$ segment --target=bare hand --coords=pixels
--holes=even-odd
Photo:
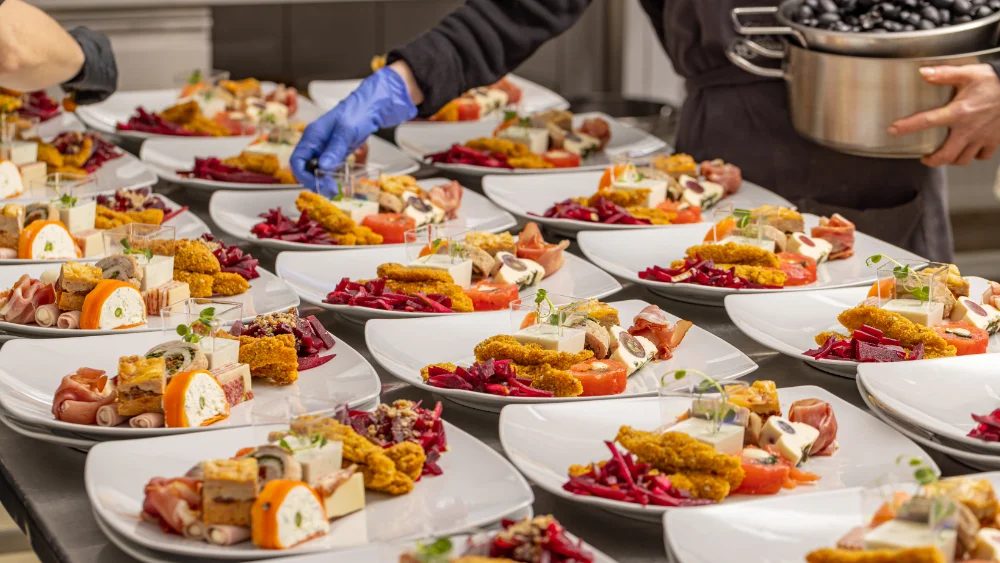
[[[992,67],[986,64],[975,64],[963,66],[922,67],[921,75],[929,84],[954,86],[958,89],[955,98],[946,106],[911,116],[897,121],[891,125],[888,131],[890,135],[904,135],[939,126],[950,127],[950,132],[944,145],[936,152],[921,159],[926,166],[935,167],[952,164],[962,166],[970,164],[973,159],[987,160],[992,158],[1000,145],[1000,78]]]

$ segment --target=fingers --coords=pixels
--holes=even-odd
[[[954,101],[946,106],[901,119],[893,123],[888,130],[888,134],[896,136],[905,135],[931,128],[941,126],[948,126],[956,120],[959,114],[958,107]]]
[[[980,151],[976,158],[979,160],[989,160],[993,158],[997,151],[1000,145],[996,144],[986,144]]]
[[[958,166],[968,166],[976,157],[982,149],[982,146],[978,144],[970,144],[964,149],[959,157],[954,164]]]
[[[922,78],[929,83],[937,85],[952,85],[956,86],[963,85],[969,82],[973,79],[974,69],[964,66],[938,66],[936,67],[922,67],[920,71]]]
[[[932,167],[937,167],[957,162],[967,147],[966,139],[950,134],[945,143],[939,150],[932,154],[921,159],[921,161],[925,166]]]
[[[310,160],[319,156],[326,145],[331,132],[336,129],[336,123],[340,120],[336,108],[305,128],[300,140],[290,158],[290,165],[295,176],[303,185],[312,191],[316,191],[316,182],[315,177],[311,171],[307,169],[307,165]]]

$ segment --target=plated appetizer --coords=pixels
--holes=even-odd
[[[720,200],[737,192],[743,183],[740,168],[719,160],[702,162],[700,168],[688,154],[678,154],[658,158],[639,166],[633,163],[617,165],[606,169],[599,182],[597,192],[588,197],[573,198],[555,204],[544,212],[543,217],[607,224],[642,225],[662,225],[702,222],[702,212],[716,205]]]
[[[84,177],[96,171],[106,162],[120,157],[125,153],[95,133],[65,132],[46,142],[38,137],[38,120],[30,121],[24,118],[10,118],[4,115],[3,124],[7,129],[0,134],[0,200],[18,198],[33,190],[45,187],[48,175],[58,173],[78,175]]]
[[[672,507],[705,505],[720,502],[732,495],[770,495],[818,481],[820,477],[806,471],[810,457],[834,455],[837,449],[837,422],[831,406],[818,398],[795,401],[783,417],[775,383],[770,381],[757,381],[752,386],[717,383],[707,378],[709,385],[696,387],[701,390],[718,389],[717,395],[696,394],[689,411],[667,426],[646,431],[623,425],[614,440],[605,442],[611,453],[610,460],[570,466],[563,489],[574,494],[598,497],[623,502]],[[677,377],[688,375],[683,371],[677,371]]]
[[[417,253],[409,264],[388,263],[378,266],[375,279],[353,281],[346,277],[324,298],[324,303],[365,307],[396,311],[436,313],[461,313],[505,309],[518,298],[521,290],[536,286],[545,278],[557,272],[565,262],[563,252],[569,245],[567,240],[555,245],[545,242],[537,225],[530,222],[516,238],[510,233],[466,232],[451,238],[430,234],[434,230],[410,231]]]
[[[468,537],[463,545],[455,545],[449,538],[442,538],[430,543],[418,543],[417,549],[400,556],[399,563],[486,563],[492,561],[503,563],[513,562],[526,563],[556,562],[575,563],[594,563],[594,555],[583,546],[582,540],[572,540],[564,528],[551,514],[517,521],[506,519],[502,521],[502,530]]]
[[[0,88],[0,106],[5,114],[12,111],[23,117],[36,119],[42,123],[49,121],[62,113],[62,106],[50,97],[43,91],[36,91],[26,93]],[[70,106],[72,103],[69,95],[62,103]]]
[[[220,330],[215,306],[204,307],[188,324],[178,324],[176,331],[179,338],[156,345],[140,355],[123,356],[118,359],[116,375],[109,376],[106,370],[84,366],[64,377],[53,399],[52,413],[57,420],[75,424],[109,427],[154,428],[187,428],[208,426],[228,418],[231,408],[253,399],[252,379],[257,378],[274,385],[289,385],[297,380],[300,372],[322,365],[334,358],[334,354],[319,355],[334,348],[335,342],[314,316],[300,318],[296,310],[256,317],[249,325],[236,324],[228,333]]]
[[[192,74],[189,84],[183,88],[175,105],[157,113],[150,112],[141,107],[124,123],[117,123],[117,130],[173,136],[209,136],[218,137],[252,135],[262,126],[281,126],[291,122],[298,108],[298,94],[295,88],[279,85],[265,96],[260,82],[252,78],[240,80],[223,80],[215,84],[205,81],[199,72]]]
[[[366,509],[366,491],[397,496],[409,494],[422,476],[441,474],[426,470],[427,460],[446,451],[440,403],[432,412],[408,401],[397,401],[391,405],[381,404],[374,414],[342,412],[334,417],[304,416],[293,420],[286,431],[271,432],[266,444],[241,448],[230,457],[199,462],[184,477],[168,478],[154,477],[146,486],[141,518],[168,533],[225,547],[249,541],[259,549],[288,549],[330,532],[340,518]]]
[[[446,151],[426,156],[432,163],[465,164],[491,168],[516,169],[576,168],[587,158],[604,150],[611,138],[610,125],[602,117],[588,118],[578,127],[573,127],[573,114],[565,110],[551,110],[527,116],[520,116],[515,112],[510,112],[490,137],[484,137],[470,140],[462,144],[456,144]]]
[[[564,397],[616,395],[625,392],[628,378],[650,362],[670,359],[674,348],[679,346],[692,323],[682,320],[672,325],[656,304],[642,310],[628,330],[621,327],[617,309],[595,299],[574,302],[559,306],[554,305],[544,290],[539,290],[534,299],[521,302],[511,307],[535,307],[523,317],[516,332],[489,337],[474,348],[476,362],[466,369],[450,363],[428,365],[420,371],[424,382],[434,387],[516,397]]]

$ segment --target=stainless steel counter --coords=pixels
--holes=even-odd
[[[86,456],[80,452],[23,438],[0,424],[0,501],[29,536],[33,546],[43,562],[100,563],[119,563],[133,560],[109,543],[97,527],[84,490],[83,473]],[[626,289],[607,300],[640,299],[657,304],[674,314],[692,321],[741,349],[761,366],[747,380],[772,379],[781,387],[813,385],[822,387],[864,410],[854,381],[825,374],[802,363],[769,350],[748,338],[731,323],[723,309],[682,304],[658,297],[641,287],[624,284]],[[661,527],[630,520],[557,498],[535,487],[536,500],[534,507],[536,514],[552,513],[573,532],[622,563],[647,563],[666,560]],[[435,397],[400,381],[379,368],[372,360],[365,344],[362,327],[341,321],[328,312],[318,317],[338,339],[359,351],[375,366],[383,382],[382,401],[403,398],[434,403]],[[502,453],[498,438],[497,415],[476,411],[444,400],[444,417]],[[215,226],[207,215],[207,196],[168,188],[163,191],[176,201],[188,205],[215,230]],[[975,472],[946,457],[934,454],[934,458],[947,476]],[[261,266],[273,271],[274,257],[255,247],[252,253],[261,260]],[[465,185],[478,187],[476,182],[460,178]],[[303,312],[314,313],[319,311],[303,307]]]

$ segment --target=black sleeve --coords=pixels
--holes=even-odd
[[[547,41],[557,36],[574,24],[590,4],[592,0],[468,0],[466,4],[447,16],[435,27],[404,46],[390,51],[387,64],[402,59],[408,63],[425,97],[419,109],[420,117],[430,116],[448,102],[471,88],[492,84],[518,66]]]
[[[75,93],[74,102],[81,105],[93,104],[102,101],[116,91],[118,79],[118,72],[115,57],[109,40],[106,35],[83,27],[78,27],[68,32],[78,42],[83,52],[85,61],[80,71],[75,77],[61,85],[65,91]]]
[[[997,73],[999,76],[1000,74],[1000,59],[996,59],[998,60],[994,60],[989,63],[994,69]]]

